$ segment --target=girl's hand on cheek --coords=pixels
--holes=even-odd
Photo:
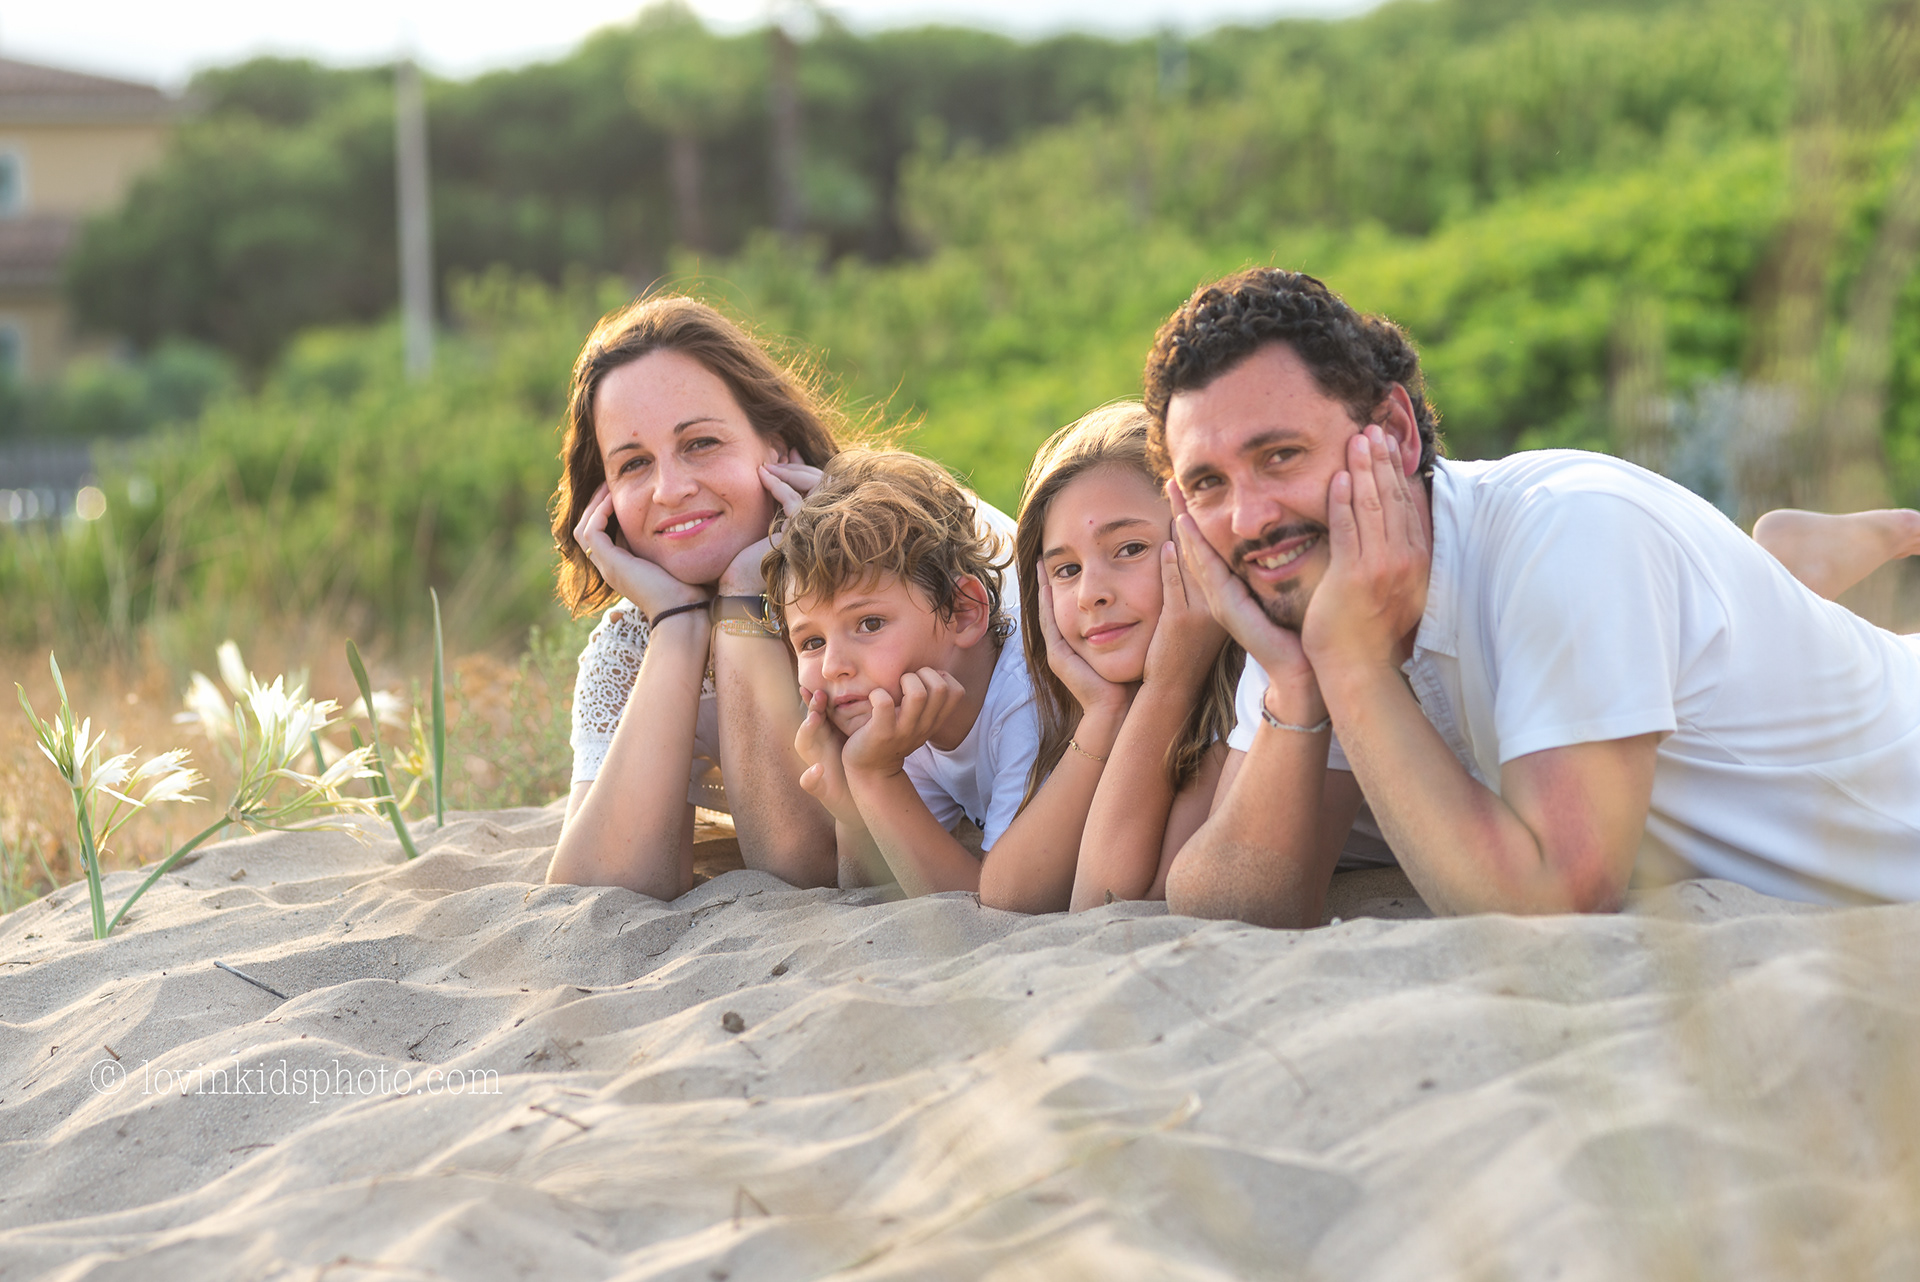
[[[574,537],[604,581],[615,593],[631,601],[648,619],[671,607],[705,600],[707,594],[699,588],[682,583],[658,565],[631,552],[623,535],[617,539],[609,532],[615,508],[609,486],[602,484],[574,529]]]
[[[1163,604],[1145,661],[1145,683],[1166,684],[1179,689],[1198,691],[1229,635],[1214,617],[1198,589],[1188,582],[1175,544],[1169,540],[1159,549],[1163,584]]]
[[[1058,625],[1051,582],[1043,568],[1038,577],[1040,602],[1039,617],[1046,650],[1048,666],[1067,688],[1084,712],[1100,708],[1123,710],[1129,699],[1125,686],[1104,680],[1067,642]]]

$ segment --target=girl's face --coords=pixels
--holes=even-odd
[[[1164,590],[1159,549],[1170,537],[1172,512],[1161,490],[1131,467],[1112,465],[1096,468],[1073,479],[1054,496],[1044,519],[1039,573],[1051,586],[1054,620],[1067,644],[1105,680],[1122,685],[1142,680],[1148,648],[1161,611]]]
[[[690,585],[713,584],[743,550],[766,536],[776,509],[757,471],[762,465],[786,460],[786,451],[754,430],[726,384],[697,360],[674,350],[657,350],[606,374],[594,398],[595,431],[618,525],[628,550]]]

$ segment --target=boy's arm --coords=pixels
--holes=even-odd
[[[845,740],[826,717],[826,695],[816,691],[807,699],[807,712],[794,738],[794,750],[805,766],[799,777],[799,786],[821,804],[833,820],[835,830],[837,882],[843,888],[883,884],[890,879],[886,863],[875,846],[848,786],[844,762]]]
[[[904,770],[905,757],[922,745],[963,692],[952,676],[925,669],[905,675],[898,709],[885,690],[871,694],[872,716],[847,741],[842,757],[847,785],[860,817],[880,856],[908,896],[979,888],[980,862],[939,823]]]

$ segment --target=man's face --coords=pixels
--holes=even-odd
[[[1313,591],[1326,572],[1329,558],[1327,531],[1329,486],[1333,477],[1346,467],[1347,443],[1361,429],[1342,402],[1326,396],[1289,344],[1275,342],[1260,348],[1202,389],[1177,393],[1168,404],[1165,434],[1174,478],[1199,529],[1277,625],[1298,632]]]

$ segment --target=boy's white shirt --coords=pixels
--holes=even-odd
[[[1898,637],[1815,595],[1713,507],[1671,482],[1614,458],[1571,451],[1540,451],[1491,462],[1440,462],[1433,485],[1434,547],[1427,605],[1405,672],[1423,711],[1470,774],[1497,793],[1503,763],[1539,750],[1650,733],[1662,734],[1640,868],[1663,876],[1697,874],[1725,878],[1776,896],[1815,901],[1920,900],[1920,638]],[[1249,744],[1259,706],[1243,697],[1233,745]],[[1348,766],[1336,740],[1328,766]]]
[[[1016,631],[1003,642],[979,714],[964,740],[950,752],[925,744],[906,757],[904,770],[935,819],[950,830],[964,815],[983,831],[982,851],[990,850],[1015,817],[1025,792],[1027,777],[1039,749],[1040,729],[1024,652]]]

